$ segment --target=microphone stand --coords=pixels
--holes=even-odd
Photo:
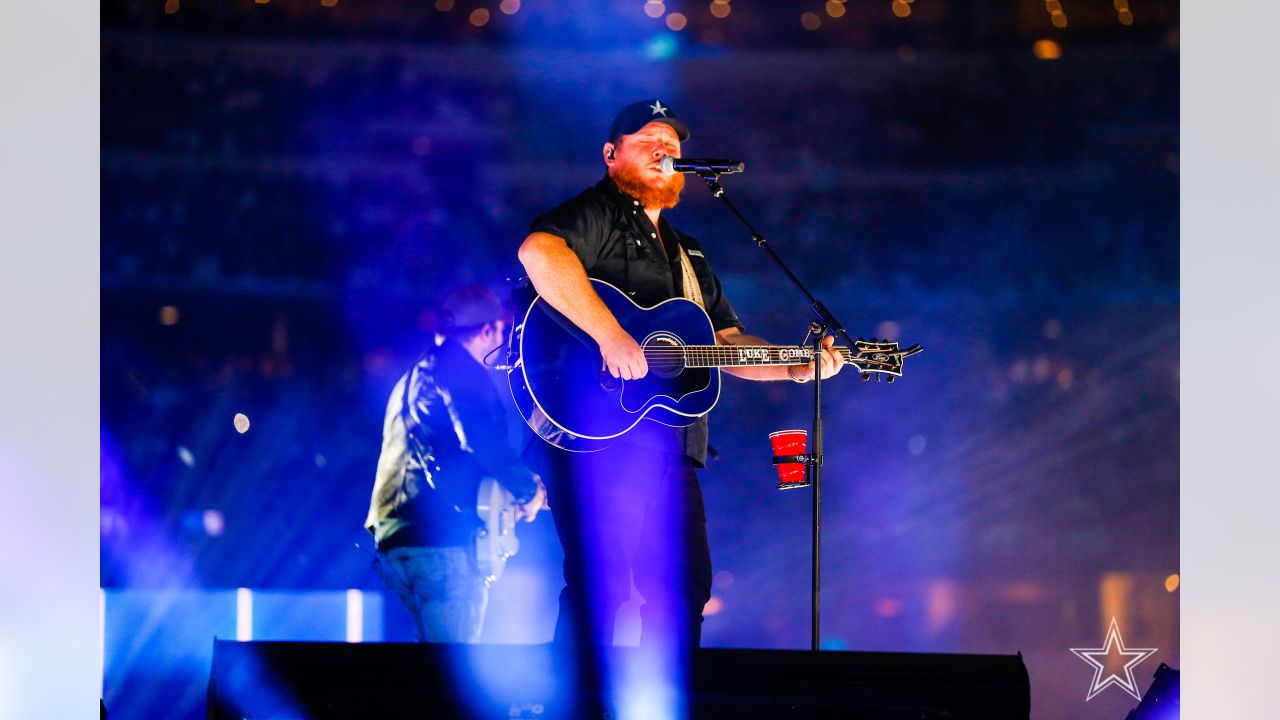
[[[729,199],[718,181],[719,173],[709,169],[701,169],[696,172],[705,181],[713,196],[723,201],[732,213],[750,233],[752,239],[769,257],[806,299],[816,318],[810,325],[809,330],[813,345],[815,367],[813,424],[811,433],[812,445],[809,453],[798,458],[809,467],[810,483],[813,487],[812,504],[812,570],[811,650],[819,651],[820,640],[821,498],[821,474],[823,455],[823,442],[821,404],[821,357],[823,340],[828,333],[835,333],[854,351],[856,345],[843,326],[823,303],[816,299],[773,249],[764,236],[756,230],[747,219]]]

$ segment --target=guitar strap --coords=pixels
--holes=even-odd
[[[704,302],[699,283],[690,259],[683,246],[677,243],[682,271],[683,297],[696,303],[705,310]]]

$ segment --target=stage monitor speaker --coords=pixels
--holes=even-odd
[[[568,718],[563,709],[582,698],[566,699],[565,693],[583,694],[567,685],[561,659],[550,645],[442,645],[405,643],[308,643],[216,641],[208,691],[208,717],[215,720],[250,718],[301,718],[333,720],[349,718]],[[1027,720],[1030,703],[1028,674],[1020,656],[699,649],[693,659],[689,704],[694,718],[845,718],[890,720]],[[616,648],[610,661],[616,668],[638,658],[635,648]]]

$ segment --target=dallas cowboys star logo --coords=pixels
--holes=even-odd
[[[1141,696],[1133,675],[1133,668],[1156,652],[1159,648],[1126,648],[1120,635],[1117,621],[1113,616],[1102,647],[1093,649],[1083,648],[1072,648],[1071,652],[1095,668],[1094,677],[1085,701],[1090,700],[1104,689],[1113,684],[1118,686],[1140,701]],[[1116,672],[1109,672],[1104,679],[1103,675],[1106,665],[1097,658],[1106,659],[1116,655],[1128,658],[1123,665],[1123,678]]]
[[[659,100],[655,100],[655,104],[649,106],[652,112],[651,115],[656,115],[660,114],[666,117],[666,114],[669,108],[663,107]]]

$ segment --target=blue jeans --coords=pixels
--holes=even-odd
[[[420,641],[427,642],[475,643],[479,641],[488,599],[488,588],[478,571],[470,548],[457,546],[427,547],[398,547],[380,555],[379,570],[387,587],[399,597],[414,618]]]

